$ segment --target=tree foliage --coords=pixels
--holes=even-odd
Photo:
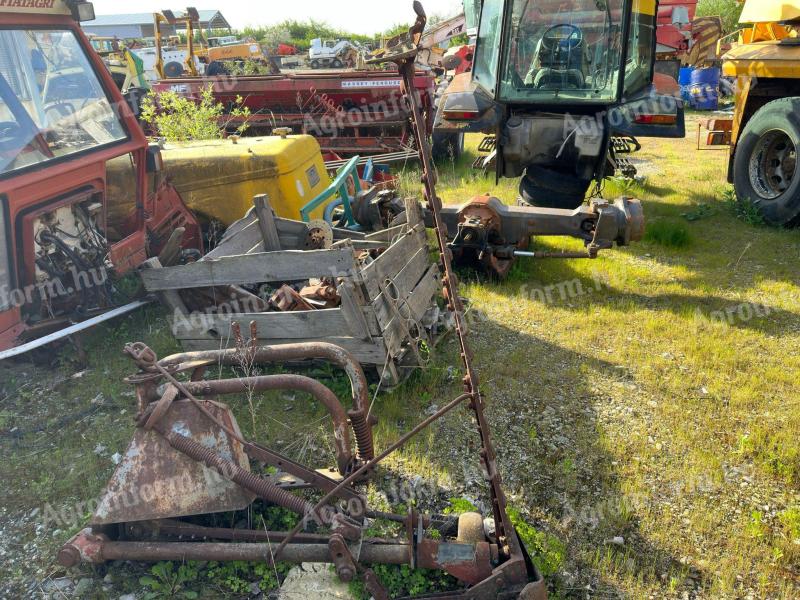
[[[736,0],[700,0],[697,7],[697,16],[718,16],[722,19],[723,33],[726,35],[735,31],[739,28],[739,21],[744,5]]]
[[[323,39],[344,39],[361,43],[371,43],[382,37],[390,38],[401,33],[407,32],[412,22],[400,23],[375,36],[357,34],[333,27],[326,22],[310,19],[305,21],[293,20],[287,20],[271,26],[248,27],[234,33],[239,36],[246,38],[252,38],[273,48],[282,43],[293,45],[302,51],[309,49],[311,45],[311,40],[318,38]],[[433,15],[429,17],[429,27],[445,20],[441,15]]]
[[[311,45],[311,40],[316,38],[327,39],[345,39],[362,43],[373,41],[371,37],[352,33],[332,27],[324,22],[311,19],[307,21],[287,20],[272,26],[246,27],[237,34],[243,37],[252,38],[273,48],[281,43],[290,44],[301,50],[307,50]]]

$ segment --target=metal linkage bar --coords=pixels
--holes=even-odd
[[[403,79],[403,88],[413,116],[414,130],[423,170],[423,181],[428,208],[433,214],[443,273],[445,299],[454,317],[456,335],[459,342],[465,375],[463,380],[465,389],[471,400],[471,407],[475,414],[482,444],[481,459],[490,485],[493,512],[496,524],[497,538],[504,556],[509,557],[512,551],[513,528],[507,513],[507,505],[501,478],[496,465],[496,455],[492,440],[490,427],[484,413],[484,403],[479,386],[479,379],[472,363],[473,355],[467,340],[467,328],[464,317],[464,307],[460,297],[458,281],[453,268],[450,249],[448,249],[447,230],[441,215],[442,203],[436,192],[436,174],[430,145],[425,127],[425,121],[418,98],[414,91],[415,60],[416,52],[402,54],[395,59]],[[414,47],[418,46],[427,22],[427,18],[421,3],[417,1],[413,5],[418,18],[410,33]]]

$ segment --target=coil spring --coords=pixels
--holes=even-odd
[[[313,505],[299,497],[292,494],[224,459],[218,455],[212,450],[185,436],[172,432],[165,437],[173,447],[180,452],[216,471],[221,475],[255,494],[268,502],[285,508],[302,516],[311,515],[313,510]],[[321,511],[323,519],[326,511]]]
[[[374,444],[371,429],[367,421],[366,415],[361,411],[350,411],[348,414],[355,434],[358,453],[358,458],[364,462],[368,462],[374,458]]]

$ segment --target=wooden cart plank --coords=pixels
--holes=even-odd
[[[357,301],[354,289],[354,285],[348,281],[339,286],[338,290],[341,298],[341,313],[348,326],[348,329],[352,336],[367,341],[372,341],[373,333],[379,335],[379,331],[370,331],[369,324],[363,313],[361,305]]]
[[[209,331],[216,331],[222,337],[227,337],[233,322],[239,322],[244,332],[248,330],[250,323],[256,323],[260,334],[278,338],[293,339],[320,338],[328,335],[349,334],[349,326],[340,308],[314,311],[257,313],[251,314],[210,315],[205,314],[191,316],[187,319],[176,319],[173,324],[173,330],[177,338],[201,339],[207,337],[219,337],[208,334]]]
[[[226,235],[217,247],[206,255],[202,260],[208,260],[228,256],[237,256],[246,254],[254,247],[262,241],[261,233],[258,224],[257,219],[247,219],[247,223],[243,220],[232,226],[238,229],[234,235]]]
[[[374,298],[380,294],[381,284],[388,278],[395,278],[407,263],[410,257],[415,256],[421,248],[427,248],[427,239],[424,227],[421,223],[399,241],[392,246],[376,260],[363,270],[362,276],[370,296]]]
[[[264,194],[253,197],[255,212],[258,217],[259,226],[261,231],[265,250],[269,252],[279,251],[286,247],[281,244],[278,228],[276,222],[277,218],[274,211],[269,202],[269,196]]]
[[[410,325],[406,323],[398,323],[394,309],[390,306],[390,302],[394,302],[402,316],[409,316],[415,321],[419,321],[433,304],[440,282],[439,269],[435,266],[429,266],[426,263],[427,271],[411,292],[402,292],[397,301],[380,294],[372,303],[374,314],[381,327],[381,334],[386,340],[386,346],[393,356],[397,356],[404,342],[408,341],[405,329]]]
[[[409,226],[405,224],[394,227],[365,235],[366,236],[366,240],[375,242],[390,243],[397,237],[404,234],[409,230]]]
[[[158,269],[141,272],[147,290],[153,292],[225,285],[237,285],[249,283],[292,281],[299,281],[312,278],[331,277],[352,277],[356,267],[352,248],[345,247],[338,249],[311,251],[286,251],[236,256],[222,257],[167,269]]]
[[[417,287],[413,291],[408,300],[408,304],[415,319],[420,320],[431,307],[434,299],[441,287],[441,275],[438,267],[434,265],[430,268]]]
[[[413,292],[399,302],[400,315],[410,315],[414,321],[419,322],[428,310],[432,307],[440,286],[440,274],[437,266],[431,266],[428,271]],[[387,304],[382,296],[376,303],[376,314],[380,314],[379,319],[386,323],[382,333],[386,341],[387,348],[392,355],[396,356],[402,344],[406,342],[405,328],[409,327],[409,323],[398,323],[393,311]]]
[[[429,256],[427,247],[419,250],[416,254],[393,280],[398,294],[397,299],[400,304],[404,304],[430,268]],[[375,312],[378,322],[385,326],[391,322],[393,315],[385,300],[383,293],[381,292],[375,298],[372,303],[372,307]]]
[[[429,251],[427,246],[419,250],[407,263],[397,275],[391,278],[395,288],[400,291],[401,294],[405,296],[412,292],[431,266]]]
[[[227,256],[235,256],[264,251],[263,236],[256,213],[252,210],[247,216],[229,227],[219,245],[212,251],[208,253],[204,259],[209,259]],[[303,249],[307,236],[308,229],[306,223],[276,217],[275,222],[282,249]],[[333,228],[334,241],[349,240],[364,240],[365,234],[361,232],[355,232],[339,228]]]

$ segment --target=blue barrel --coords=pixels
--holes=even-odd
[[[680,86],[682,99],[687,103],[691,103],[691,98],[690,91],[692,75],[694,71],[694,67],[682,67],[679,72],[679,80],[678,82]]]
[[[712,68],[697,69],[691,74],[690,91],[690,102],[693,107],[698,110],[716,110],[719,105],[719,87],[721,75],[721,69],[717,67]]]

